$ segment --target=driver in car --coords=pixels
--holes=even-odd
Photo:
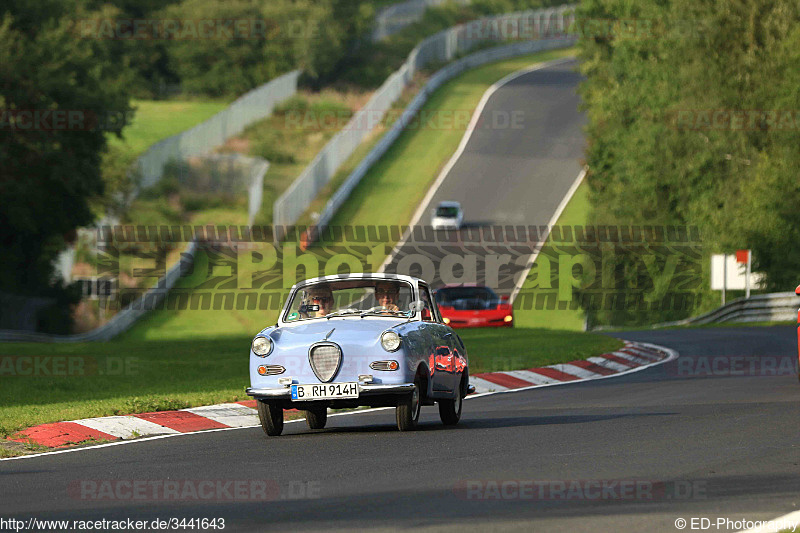
[[[399,299],[399,287],[396,283],[390,282],[380,282],[376,284],[375,291],[375,296],[378,303],[384,310],[392,312],[398,312],[400,310],[397,304]]]
[[[332,292],[329,286],[324,285],[310,288],[306,291],[305,305],[318,305],[319,307],[318,311],[314,312],[314,311],[302,313],[308,318],[319,317],[324,317],[332,311],[334,302]]]

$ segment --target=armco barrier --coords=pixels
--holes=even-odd
[[[223,145],[227,139],[242,132],[247,126],[270,115],[277,104],[296,94],[300,71],[296,70],[278,77],[240,97],[228,107],[195,127],[165,139],[152,146],[138,158],[136,165],[141,181],[141,186],[145,188],[154,185],[161,179],[164,168],[170,161],[180,161],[192,156],[203,154],[216,147]]]
[[[341,165],[355,150],[381,120],[401,94],[416,72],[427,65],[438,62],[447,62],[483,43],[523,39],[528,39],[517,44],[519,48],[503,47],[508,50],[541,50],[535,43],[543,42],[541,38],[561,36],[551,47],[572,45],[577,39],[565,33],[574,18],[574,6],[564,6],[557,8],[523,12],[484,18],[442,31],[422,41],[409,55],[406,62],[379,88],[364,108],[358,111],[347,125],[329,141],[312,162],[282,195],[275,201],[273,211],[273,225],[278,226],[293,226]],[[371,152],[364,161],[372,165],[376,159]],[[382,154],[394,138],[387,142],[381,141]],[[519,29],[524,29],[529,33],[521,34]]]
[[[515,36],[503,35],[503,24],[520,27],[524,24],[540,36],[563,34],[573,20],[573,5],[557,8],[484,18],[446,30],[426,39],[411,52],[405,64],[389,77],[364,108],[357,113],[346,127],[331,140],[303,173],[275,204],[275,224],[288,226],[293,224],[341,165],[380,121],[419,69],[433,62],[449,61],[481,43]],[[296,93],[299,71],[293,71],[251,91],[235,101],[230,107],[191,129],[158,142],[137,160],[143,186],[150,186],[158,182],[166,165],[173,160],[182,160],[205,152],[224,143],[228,138],[241,132],[247,125],[270,115],[276,104]],[[486,62],[544,49],[571,45],[575,39],[566,37],[561,39],[528,41],[478,53],[441,70],[405,111],[403,116],[361,163],[337,192],[326,207],[324,216],[328,220],[372,164],[376,162],[400,134],[403,124],[418,111],[427,95],[447,79],[457,74],[456,68],[466,69]],[[163,278],[141,298],[115,315],[109,322],[87,333],[71,335],[51,335],[19,331],[0,330],[0,341],[21,342],[76,342],[107,341],[128,329],[156,303],[161,302],[180,277],[181,269],[189,268],[193,263],[198,244],[192,241],[185,251],[179,264],[173,266]],[[254,203],[261,203],[256,194],[251,194],[249,212],[251,220],[254,213]],[[255,180],[263,180],[262,167],[253,166]],[[252,183],[252,192],[263,189]]]
[[[800,298],[793,292],[780,292],[753,296],[734,300],[714,310],[699,316],[677,321],[662,323],[651,326],[657,328],[684,325],[698,325],[727,322],[755,322],[778,321],[792,321],[798,318],[798,307],[800,307]]]
[[[553,39],[520,43],[479,52],[466,57],[437,72],[409,105],[390,130],[356,168],[329,200],[315,225],[309,233],[308,241],[313,242],[326,227],[370,168],[381,158],[419,111],[432,93],[447,81],[467,70],[481,65],[516,56],[529,54],[538,51],[570,46],[575,42],[563,39]]]

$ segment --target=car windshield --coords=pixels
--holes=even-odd
[[[493,302],[499,299],[497,295],[488,287],[452,287],[448,288],[439,289],[436,294],[436,300],[439,305],[450,305],[455,302],[465,300],[478,300],[486,302]]]
[[[284,318],[285,322],[313,319],[329,318],[337,316],[387,316],[410,317],[415,314],[409,308],[413,298],[412,288],[409,283],[390,279],[361,279],[323,282],[311,284],[296,290],[293,294]]]
[[[457,207],[441,206],[437,208],[436,215],[437,217],[446,218],[456,218],[459,211]]]

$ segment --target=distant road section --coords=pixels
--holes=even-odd
[[[531,252],[530,244],[515,245],[486,242],[480,245],[465,244],[468,232],[492,226],[546,226],[582,170],[585,116],[578,109],[580,101],[577,90],[582,77],[576,70],[578,60],[570,59],[516,77],[495,91],[487,102],[464,149],[436,191],[424,207],[422,216],[415,224],[424,226],[430,224],[430,212],[440,201],[453,200],[460,202],[464,210],[466,229],[452,236],[455,242],[443,244],[446,232],[438,232],[435,244],[416,236],[400,246],[385,269],[386,272],[417,275],[432,282],[434,286],[453,281],[455,277],[464,276],[463,281],[485,283],[506,294],[514,287],[513,278]],[[475,273],[446,269],[444,280],[438,264],[446,254],[477,255],[479,265]],[[495,275],[487,271],[484,264],[491,255],[496,263],[503,254],[510,255],[509,262]],[[427,256],[436,267],[432,273],[420,255]]]

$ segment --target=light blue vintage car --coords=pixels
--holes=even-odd
[[[399,431],[413,430],[417,425],[421,406],[438,403],[441,420],[446,425],[456,424],[460,419],[463,399],[469,392],[467,352],[460,337],[443,322],[429,286],[423,281],[414,277],[386,274],[352,274],[344,276],[330,276],[307,280],[294,286],[276,324],[261,331],[252,341],[250,353],[251,386],[246,393],[258,400],[258,411],[263,429],[270,436],[281,435],[283,428],[283,410],[293,408],[306,411],[306,422],[311,429],[323,429],[326,423],[328,408],[350,408],[359,406],[396,407],[396,420]]]

